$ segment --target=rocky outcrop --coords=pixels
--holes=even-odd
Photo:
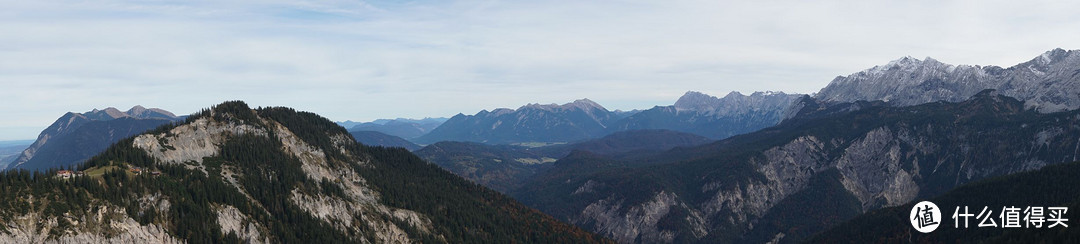
[[[242,240],[246,240],[250,243],[270,243],[270,240],[261,233],[266,231],[264,227],[260,226],[249,217],[242,213],[236,208],[232,206],[226,205],[221,207],[217,211],[217,222],[221,227],[221,232],[227,234],[232,233],[237,235]]]
[[[902,154],[913,154],[921,152],[901,150],[901,146],[912,146],[910,138],[899,138],[889,128],[879,128],[869,132],[863,137],[851,143],[845,150],[843,156],[836,160],[836,167],[844,177],[842,182],[846,189],[858,198],[863,204],[863,210],[869,210],[902,204],[912,200],[918,195],[919,188],[913,179],[919,172],[918,164],[906,161]]]
[[[0,221],[6,227],[0,233],[0,243],[183,243],[170,235],[161,227],[154,225],[142,225],[124,214],[122,209],[105,205],[98,205],[92,215],[80,218],[66,217],[64,221],[54,217],[46,217],[36,212],[25,215],[6,221]],[[81,228],[62,230],[59,236],[52,235],[59,226],[60,221],[68,222]]]
[[[573,222],[583,225],[595,225],[595,231],[610,237],[622,243],[638,242],[647,243],[669,243],[673,241],[675,236],[672,231],[660,230],[656,224],[670,212],[671,208],[682,207],[674,194],[659,191],[650,201],[635,205],[628,205],[623,201],[610,198],[593,203],[584,208],[579,218]]]
[[[191,123],[176,127],[164,134],[146,134],[138,136],[134,139],[134,146],[144,150],[153,157],[165,163],[179,164],[187,162],[201,163],[203,158],[217,155],[220,146],[230,136],[252,133],[265,136],[267,132],[263,129],[251,125],[241,124],[229,124],[204,118],[200,118]]]

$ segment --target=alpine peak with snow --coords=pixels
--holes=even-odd
[[[861,100],[883,100],[894,106],[906,106],[939,101],[958,102],[966,99],[985,89],[994,89],[1004,95],[1016,98],[1025,102],[1025,107],[1034,109],[1040,112],[1055,112],[1080,108],[1080,50],[1072,50],[1068,51],[1058,48],[1046,52],[1026,62],[1007,68],[995,66],[963,65],[952,65],[943,63],[928,57],[922,60],[910,57],[904,57],[894,61],[846,76],[836,77],[831,83],[816,94],[815,98],[825,102],[851,102]]]

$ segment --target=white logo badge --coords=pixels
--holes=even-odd
[[[934,231],[939,226],[941,219],[941,212],[937,205],[928,201],[922,201],[915,205],[911,210],[909,219],[913,227],[920,232],[927,233]]]

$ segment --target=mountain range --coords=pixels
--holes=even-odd
[[[715,139],[721,139],[758,130],[767,127],[775,125],[781,121],[794,101],[805,95],[797,94],[787,94],[780,92],[757,92],[747,95],[736,92],[732,92],[721,98],[708,95],[698,92],[690,91],[678,99],[674,105],[668,106],[658,106],[627,117],[612,124],[610,131],[650,129],[666,129],[696,134]]]
[[[610,111],[589,99],[582,99],[561,105],[553,104],[529,104],[516,109],[502,108],[491,111],[484,110],[474,115],[457,114],[427,134],[413,140],[422,144],[429,144],[441,141],[460,141],[477,142],[491,144],[506,144],[528,142],[568,142],[584,140],[604,136],[608,130],[606,124],[628,116],[628,112]]]
[[[419,143],[428,144],[440,141],[465,141],[492,144],[507,144],[536,142],[549,143],[563,143],[581,141],[600,137],[621,131],[654,129],[679,131],[719,139],[756,130],[777,124],[782,120],[794,101],[805,95],[776,92],[757,92],[747,96],[734,91],[721,99],[698,92],[691,91],[681,96],[673,106],[658,106],[644,111],[610,111],[587,98],[561,105],[549,105],[529,104],[516,109],[497,109],[489,112],[485,110],[473,115],[458,114],[428,134],[412,140]]]
[[[814,95],[757,92],[749,95],[734,92],[720,98],[693,91],[685,93],[674,105],[627,112],[608,110],[587,98],[564,104],[530,104],[514,109],[485,110],[473,115],[459,114],[436,126],[424,127],[417,121],[380,120],[346,129],[316,115],[284,108],[250,108],[241,102],[227,102],[184,119],[144,109],[94,111],[63,116],[30,147],[28,158],[67,157],[63,148],[80,148],[56,141],[82,141],[104,146],[79,169],[88,176],[61,182],[49,172],[7,171],[0,175],[0,221],[0,242],[84,241],[131,241],[406,242],[605,242],[607,237],[621,243],[770,243],[858,241],[908,241],[949,242],[1074,240],[1069,233],[981,232],[969,236],[945,229],[942,236],[913,235],[906,222],[894,223],[916,201],[931,199],[952,204],[964,199],[991,199],[995,190],[1011,194],[1000,199],[1044,199],[1034,203],[1076,205],[1076,193],[1053,188],[1072,181],[1039,181],[1038,176],[1067,177],[1076,164],[1056,165],[1080,160],[1080,85],[1080,52],[1056,49],[1013,67],[950,65],[935,60],[906,57],[847,76],[839,76]],[[165,120],[150,133],[142,134],[130,122]],[[1047,194],[1025,195],[1022,191],[1067,193],[1060,198],[1038,198]],[[396,147],[418,148],[405,140],[428,145],[413,152]],[[137,168],[151,170],[160,176],[135,174]],[[39,167],[25,159],[20,168]]]
[[[413,139],[429,133],[449,119],[442,118],[406,119],[402,118],[392,120],[388,119],[379,119],[371,122],[359,123],[338,123],[352,131],[374,131],[406,139]]]
[[[561,219],[625,243],[684,242],[795,242],[865,212],[939,195],[963,183],[984,178],[1038,169],[1047,165],[1077,160],[1076,144],[1080,137],[1075,119],[1074,93],[1060,92],[1075,89],[1080,67],[1075,52],[1057,49],[1010,68],[947,65],[928,58],[925,62],[907,57],[845,77],[840,76],[814,96],[793,95],[783,99],[788,106],[773,107],[771,119],[780,125],[696,148],[679,148],[651,156],[603,155],[586,152],[570,153],[507,192],[516,198]],[[674,107],[656,107],[627,117],[643,116],[650,111],[708,111],[719,106],[700,105],[722,100],[689,91]],[[817,199],[836,199],[828,203],[818,203]],[[442,165],[454,172],[453,166]]]
[[[493,191],[471,183],[429,164],[400,148],[368,147],[354,141],[345,129],[315,114],[279,107],[252,109],[242,102],[232,100],[188,116],[183,123],[167,125],[144,134],[123,139],[77,169],[83,174],[61,177],[57,172],[5,171],[0,177],[0,243],[74,242],[173,243],[179,242],[218,243],[258,242],[263,243],[460,243],[477,241],[497,243],[603,243],[609,241],[556,220]]]
[[[432,134],[413,140],[424,145],[440,141],[468,141],[492,144],[505,144],[527,142],[571,142],[600,137],[617,131],[643,129],[665,129],[697,134],[716,139],[721,139],[775,125],[800,110],[794,102],[806,95],[777,92],[756,92],[749,95],[732,92],[721,98],[691,91],[681,96],[674,105],[655,107],[647,110],[621,113],[612,112],[593,102],[585,99],[560,106],[530,104],[514,110],[508,109],[485,110],[473,115],[459,115],[449,120],[445,127],[435,129]],[[931,58],[920,59],[905,57],[846,76],[838,76],[812,97],[822,103],[838,103],[881,100],[892,106],[909,106],[938,101],[960,102],[985,89],[994,89],[1002,94],[1025,102],[1025,107],[1044,113],[1080,109],[1080,51],[1054,49],[1026,62],[1009,67],[946,64]]]
[[[165,124],[171,123],[183,119],[168,111],[155,108],[148,109],[141,106],[136,106],[124,112],[112,107],[101,110],[95,109],[89,112],[79,113],[70,112],[63,115],[47,128],[41,132],[36,141],[27,148],[13,161],[5,169],[19,169],[40,170],[52,168],[64,168],[73,166],[86,160],[104,150],[113,143],[127,137],[133,136]]]
[[[737,242],[796,241],[864,212],[941,194],[958,185],[983,178],[1032,170],[1048,165],[1076,160],[1080,128],[1075,126],[1080,112],[1041,114],[1025,108],[1022,101],[985,91],[961,103],[933,103],[909,107],[864,104],[862,109],[816,116],[814,112],[834,110],[815,106],[803,107],[805,117],[792,118],[777,126],[698,147],[678,148],[654,155],[626,159],[587,153],[572,154],[559,160],[544,174],[536,176],[510,195],[556,217],[624,243],[711,242]]]
[[[906,57],[847,76],[836,77],[831,83],[816,94],[815,98],[824,102],[844,102],[882,100],[896,106],[907,106],[939,101],[959,102],[985,89],[994,89],[1004,95],[1016,98],[1025,102],[1025,107],[1034,109],[1041,112],[1056,112],[1080,108],[1080,50],[1053,49],[1029,61],[1006,68],[996,66],[948,65],[931,58],[922,60]]]

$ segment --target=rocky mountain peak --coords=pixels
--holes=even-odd
[[[113,107],[109,107],[102,110],[94,109],[92,111],[81,114],[93,120],[110,120],[129,116],[121,111]]]
[[[885,67],[892,66],[914,66],[925,65],[942,64],[941,62],[931,57],[926,57],[921,60],[917,58],[910,56],[905,56],[898,59],[889,62]]]
[[[159,118],[170,119],[174,119],[178,117],[169,111],[158,108],[146,108],[140,105],[136,105],[124,113],[131,117],[143,119]]]
[[[688,91],[676,101],[674,105],[676,109],[683,110],[705,111],[715,109],[715,105],[720,102],[720,98],[695,91]],[[726,98],[734,95],[741,96],[741,94],[735,91],[733,91],[724,97]]]
[[[1060,61],[1065,59],[1078,52],[1075,51],[1067,51],[1060,48],[1055,49],[1051,50],[1044,53],[1037,58],[1037,60],[1040,60],[1045,63],[1051,63]]]
[[[525,105],[520,107],[516,110],[514,111],[521,111],[527,109],[550,110],[548,111],[553,110],[561,107],[559,105],[554,103],[548,104],[533,103],[529,103]]]
[[[122,111],[114,107],[110,107],[103,109],[94,109],[90,111],[82,113],[74,113],[80,115],[81,115],[91,120],[109,120],[130,117],[140,119],[174,119],[178,118],[176,115],[166,110],[158,108],[147,108],[137,105],[126,111]]]
[[[582,98],[584,99],[579,99],[567,104],[562,105],[562,107],[573,107],[581,109],[587,111],[595,109],[607,110],[603,106],[587,98]]]
[[[610,111],[590,99],[579,99],[574,101],[560,105],[555,103],[549,104],[530,103],[516,109],[500,108],[490,112],[485,110],[473,115],[463,115],[455,116],[423,136],[415,138],[415,142],[427,144],[443,141],[465,141],[495,144],[525,142],[566,142],[593,138],[606,133],[608,124],[629,115],[625,113],[618,113]]]
[[[1017,66],[1026,66],[1028,70],[1040,73],[1053,72],[1055,69],[1060,70],[1069,71],[1076,68],[1075,66],[1080,65],[1080,50],[1072,50],[1068,51],[1063,49],[1058,48],[1046,52],[1038,56],[1027,62],[1023,63]]]
[[[144,107],[140,105],[136,105],[124,113],[131,115],[133,115],[140,114],[148,110]]]
[[[531,103],[521,107],[518,110],[529,108],[534,109],[538,109],[551,111],[558,110],[570,110],[577,109],[585,111],[590,111],[596,109],[607,111],[607,109],[600,105],[586,98],[582,99],[579,99],[572,102],[560,105],[553,103],[549,104]]]
[[[909,74],[913,73],[918,74],[926,74],[946,72],[950,72],[956,68],[956,66],[943,63],[928,56],[922,60],[910,56],[906,56],[895,60],[891,61],[884,65],[880,65],[851,75],[857,77],[872,77],[876,78],[897,76],[895,75],[899,73]],[[911,82],[910,80],[898,79],[892,79],[896,81],[904,81]],[[848,77],[840,76],[837,80],[841,80]]]
[[[905,56],[898,59],[889,62],[886,66],[905,66],[918,64],[923,62],[922,61],[918,59],[911,56]]]
[[[781,92],[755,92],[750,95],[745,95],[737,91],[730,92],[722,98],[719,98],[691,90],[677,100],[674,106],[677,110],[702,112],[715,115],[726,115],[740,111],[779,107],[781,109],[789,105],[800,95],[796,94],[788,94]]]
[[[745,97],[747,95],[745,95],[740,92],[736,91],[732,91],[723,97],[726,99],[732,99],[741,97]]]

